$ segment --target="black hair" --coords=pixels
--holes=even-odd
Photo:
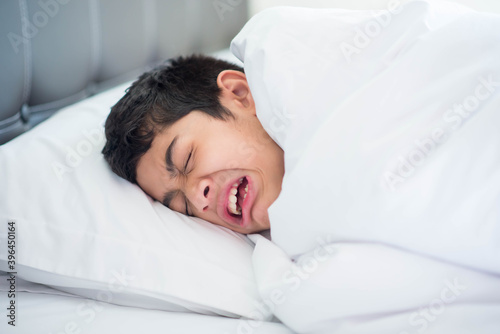
[[[208,56],[200,55],[192,55],[172,59],[150,71],[143,74],[127,89],[125,95],[113,106],[105,124],[106,143],[102,152],[113,172],[131,182],[136,183],[136,170],[139,159],[148,151],[156,134],[174,123],[194,110],[203,112],[217,119],[226,120],[234,115],[219,102],[220,89],[217,84],[217,78],[220,72],[227,70],[236,70],[244,73],[242,68],[231,63]]]

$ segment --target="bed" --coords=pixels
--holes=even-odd
[[[498,209],[498,134],[489,136],[488,155],[461,144],[481,133],[488,137],[498,120],[498,55],[497,17],[480,16],[487,32],[474,40],[483,52],[467,52],[435,71],[411,71],[416,59],[428,66],[425,55],[450,31],[478,18],[463,7],[433,7],[425,1],[379,11],[271,9],[248,21],[246,1],[105,1],[21,0],[1,3],[0,32],[8,38],[1,39],[0,148],[0,288],[4,315],[0,327],[2,333],[33,333],[41,328],[52,333],[156,332],[195,333],[497,333],[500,326],[500,279]],[[286,150],[287,168],[282,195],[270,211],[273,229],[268,233],[245,236],[198,219],[175,213],[149,197],[140,188],[113,174],[100,153],[104,143],[103,124],[110,109],[138,74],[171,56],[201,51],[242,65],[242,61],[265,129]],[[472,117],[441,152],[455,153],[466,147],[482,169],[476,172],[466,156],[460,166],[474,175],[470,184],[492,184],[481,193],[439,184],[444,168],[423,167],[418,175],[407,179],[396,191],[380,184],[378,169],[394,168],[387,152],[376,150],[396,141],[392,154],[396,157],[410,147],[400,143],[411,142],[420,132],[439,127],[441,110],[475,88],[484,97],[480,117]],[[444,192],[459,209],[475,207],[474,215],[483,225],[467,225],[466,214],[456,214],[465,221],[450,239],[441,205],[422,219],[419,230],[403,224],[395,229],[387,222],[405,217],[408,205],[438,203]],[[329,192],[338,204],[333,229],[325,232],[322,217],[305,210],[287,210],[305,203],[319,212],[330,204],[329,197],[293,197],[293,188],[303,194]],[[373,105],[393,111],[393,121],[415,125],[412,131],[389,133],[400,141],[387,140],[383,117],[366,113]],[[313,163],[327,149],[342,157],[342,163],[318,160],[332,166],[327,175]],[[345,186],[343,193],[309,180],[312,168],[314,177]],[[421,192],[425,183],[429,200],[415,201],[414,190]],[[363,45],[358,27],[365,27],[372,38]],[[430,114],[412,117],[416,105]],[[340,63],[333,78],[320,77]],[[321,35],[328,28],[333,32],[328,44]],[[415,80],[400,81],[400,73],[410,73]],[[445,223],[431,235],[425,228],[435,229],[439,218]],[[436,93],[453,91],[437,103]],[[449,89],[460,79],[465,79],[458,90]],[[349,151],[336,136],[346,136]],[[317,104],[319,96],[327,96],[325,105]],[[352,206],[370,204],[366,212]],[[467,60],[469,56],[485,57],[476,62]],[[435,154],[433,159],[439,163],[445,154]],[[331,131],[323,125],[331,123],[337,131]],[[372,27],[385,27],[375,35]],[[301,109],[310,112],[305,118],[300,115]]]

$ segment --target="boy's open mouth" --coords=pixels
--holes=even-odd
[[[243,203],[247,195],[248,189],[248,181],[245,176],[236,181],[232,186],[229,191],[227,206],[227,212],[233,217],[241,218]]]

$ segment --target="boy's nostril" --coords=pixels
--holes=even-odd
[[[207,186],[204,191],[204,197],[207,197],[207,195],[209,191],[209,187]]]

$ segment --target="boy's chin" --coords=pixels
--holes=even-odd
[[[251,226],[248,227],[245,232],[242,233],[247,234],[258,233],[270,229],[269,219],[267,219],[263,222],[252,222]]]

